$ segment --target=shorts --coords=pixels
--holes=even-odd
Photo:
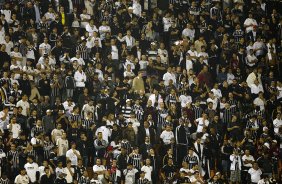
[[[241,182],[241,170],[234,170],[236,171],[231,171],[230,176],[230,181],[233,182]]]

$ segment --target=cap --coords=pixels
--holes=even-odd
[[[128,99],[127,98],[126,103],[131,101],[132,100]]]
[[[270,149],[270,147],[269,143],[265,142],[267,143],[263,143],[265,144],[263,145],[269,149]]]
[[[273,143],[277,143],[277,140],[272,140]]]
[[[268,127],[263,127],[263,131],[269,130],[268,129]]]
[[[128,9],[133,10],[133,7],[128,7]]]
[[[46,110],[46,113],[53,112],[51,109],[47,109],[49,110]]]

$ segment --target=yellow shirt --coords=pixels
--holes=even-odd
[[[62,19],[61,20],[63,25],[65,25],[65,15],[66,14],[62,13],[61,14]]]

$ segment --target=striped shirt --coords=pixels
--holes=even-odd
[[[164,124],[166,120],[166,118],[168,114],[168,110],[164,109],[159,109],[157,112],[157,125],[159,125],[159,126]]]
[[[143,106],[137,105],[135,104],[132,108],[132,109],[135,114],[138,121],[142,121],[143,119],[144,111],[142,107]]]
[[[78,183],[81,184],[90,184],[90,181],[89,177],[82,176],[78,179]]]
[[[49,141],[50,142],[44,141],[43,145],[44,147],[43,146],[44,154],[44,159],[49,159],[51,151],[54,146],[53,142]]]
[[[132,164],[136,169],[140,170],[141,168],[142,159],[142,155],[140,154],[133,154],[133,155],[129,157],[128,163],[132,163]]]
[[[70,123],[71,122],[76,122],[74,121],[78,122],[81,122],[82,119],[80,114],[71,114],[69,118]]]
[[[194,115],[195,119],[197,119],[201,117],[203,112],[204,112],[202,108],[200,107],[193,106]]]
[[[90,130],[90,127],[94,124],[94,120],[92,119],[83,119],[82,122],[82,127],[87,130]]]
[[[56,96],[60,96],[60,88],[56,85],[57,86],[53,86],[51,89],[51,96],[58,97]],[[54,85],[55,83],[55,82],[53,79],[50,83],[50,85]]]
[[[132,107],[128,106],[123,106],[121,111],[125,119],[126,119],[130,118],[130,115],[132,111]]]
[[[31,137],[33,137],[37,134],[40,133],[44,133],[44,127],[42,126],[34,126],[31,130]]]
[[[233,36],[236,43],[239,43],[240,39],[243,38],[244,34],[244,31],[240,29],[241,30],[236,30],[233,32]]]
[[[0,180],[0,184],[10,184],[10,180],[7,178],[5,179],[1,178]]]
[[[89,58],[89,51],[87,47],[88,46],[84,46],[81,44],[76,47],[76,52],[80,52],[80,57],[87,61]]]
[[[122,141],[121,144],[121,148],[123,148],[127,150],[127,154],[131,152],[131,144],[127,141]]]
[[[187,162],[189,170],[190,168],[191,170],[194,166],[198,165],[198,160],[197,156],[193,155],[193,156],[188,155],[184,157],[183,162]]]
[[[166,97],[165,102],[168,104],[169,108],[172,104],[176,104],[177,102],[177,101],[176,97],[170,94]]]
[[[234,115],[235,115],[234,110],[235,107],[233,107],[228,109],[224,108],[222,112],[223,112],[223,117],[222,120],[223,118],[223,123],[226,123],[227,124],[231,122],[233,114]]]
[[[11,162],[11,168],[18,168],[19,166],[19,153],[18,151],[14,151],[10,150],[7,154],[8,161]]]

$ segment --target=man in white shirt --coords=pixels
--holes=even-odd
[[[31,183],[34,183],[38,181],[37,174],[39,177],[39,169],[38,164],[33,161],[33,157],[32,156],[28,156],[27,158],[27,162],[24,166],[25,169],[29,178]]]
[[[153,167],[151,165],[151,160],[150,159],[146,159],[145,164],[146,165],[142,166],[141,171],[144,171],[145,173],[145,178],[149,180],[150,183],[152,180],[151,176],[153,169]]]
[[[9,132],[12,132],[13,139],[17,139],[18,138],[21,131],[21,126],[17,123],[16,122],[16,117],[14,117],[11,119],[11,123],[6,127],[11,131]]]
[[[253,49],[250,49],[250,53],[247,55],[246,60],[246,64],[250,67],[251,67],[255,66],[258,61],[257,57],[254,55]]]
[[[164,85],[167,86],[169,85],[169,81],[172,80],[174,85],[175,83],[176,85],[176,77],[174,73],[172,73],[172,71],[171,67],[168,67],[167,72],[163,75]]]
[[[166,145],[172,144],[171,143],[172,139],[174,138],[174,134],[171,130],[171,128],[168,124],[165,129],[161,134],[160,137],[164,143]]]
[[[276,119],[274,119],[273,123],[274,129],[274,131],[277,135],[279,131],[279,127],[280,129],[282,126],[282,122],[281,113],[277,113]]]
[[[258,25],[257,22],[253,17],[252,13],[250,13],[248,18],[244,21],[244,26],[246,29],[246,33],[247,33],[253,30],[254,26],[257,26]]]
[[[111,130],[110,132],[109,128],[106,127],[105,123],[97,129],[95,134],[97,137],[99,132],[100,133],[101,131],[102,135],[102,139],[106,141],[108,144],[109,142],[109,138],[111,135]]]
[[[184,37],[188,37],[192,42],[194,40],[195,36],[195,29],[194,29],[192,24],[188,23],[186,28],[182,31],[182,36]]]
[[[44,54],[49,54],[51,50],[51,46],[52,45],[48,44],[48,39],[46,36],[44,39],[44,42],[39,45],[39,52],[42,57]]]
[[[22,115],[27,116],[29,115],[30,104],[29,103],[27,100],[28,100],[28,98],[26,94],[23,95],[21,100],[17,102],[16,107],[21,107],[22,109]]]
[[[264,92],[263,86],[261,85],[257,79],[253,82],[255,83],[250,85],[251,93],[257,95],[260,93],[258,92]]]
[[[96,163],[93,167],[93,172],[98,174],[98,178],[100,182],[104,177],[104,173],[106,172],[106,167],[105,169],[104,165],[101,165],[101,160],[102,159],[98,158],[96,159]]]
[[[196,119],[195,122],[197,125],[197,131],[198,133],[202,132],[204,127],[208,127],[209,123],[209,122],[207,114],[203,113],[201,118]]]
[[[85,87],[86,77],[86,76],[82,69],[82,66],[79,66],[77,71],[75,72],[74,77],[76,83],[76,87],[79,88],[83,88]]]
[[[82,158],[81,157],[80,153],[77,149],[76,151],[76,144],[74,141],[71,145],[71,149],[66,152],[66,156],[67,160],[70,160],[71,161],[71,165],[73,166],[77,166],[78,162],[78,159]]]
[[[258,183],[258,182],[261,178],[262,172],[260,168],[259,168],[257,163],[253,163],[253,167],[248,170],[248,172],[251,176],[251,182],[254,183]]]
[[[186,71],[194,70],[193,69],[193,62],[191,58],[189,53],[186,53],[186,63],[185,61],[186,67]]]
[[[23,167],[20,171],[20,174],[16,176],[16,177],[14,181],[15,184],[29,184],[29,177],[26,173],[26,171]]]

